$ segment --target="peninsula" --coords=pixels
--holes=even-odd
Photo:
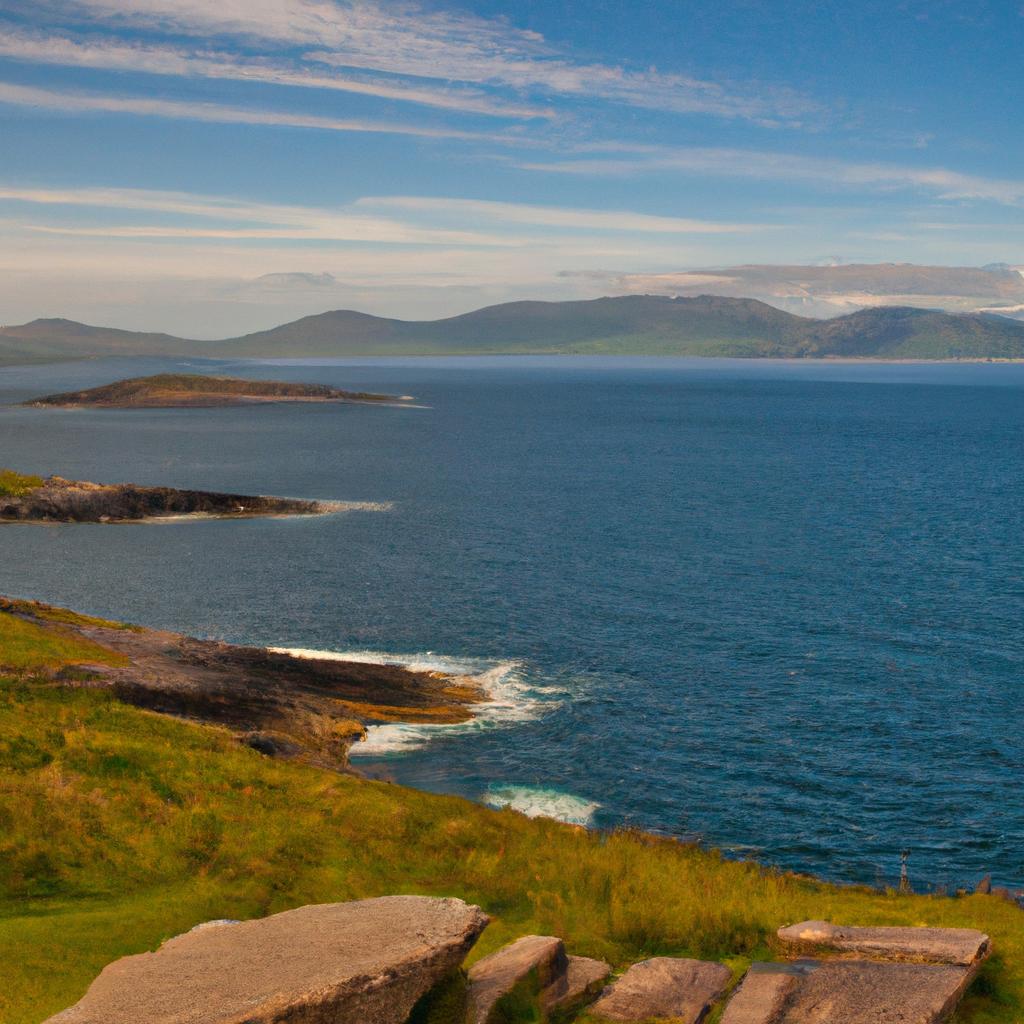
[[[191,374],[159,374],[151,376],[127,379],[89,389],[49,395],[34,399],[22,404],[38,407],[164,408],[211,407],[289,402],[320,403],[324,402],[406,404],[412,397],[343,390],[324,385],[276,381],[249,380],[229,377]]]
[[[388,506],[377,503],[327,501],[141,486],[133,484],[101,484],[52,476],[46,478],[0,469],[0,522],[43,522],[116,523],[185,516],[229,518],[324,515],[335,512],[357,510],[383,511]]]

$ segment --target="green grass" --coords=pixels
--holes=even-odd
[[[979,926],[993,936],[997,952],[960,1018],[973,1024],[1018,1021],[1024,1011],[1024,919],[1018,909],[993,897],[914,897],[827,885],[729,860],[694,847],[632,833],[599,834],[438,796],[266,759],[218,729],[196,726],[128,707],[103,691],[67,689],[45,681],[8,678],[0,683],[0,956],[6,981],[0,989],[0,1018],[8,1024],[34,1023],[78,998],[99,969],[111,959],[148,948],[206,918],[263,915],[301,904],[406,892],[459,896],[482,905],[495,918],[476,948],[480,955],[524,933],[563,935],[572,952],[602,957],[620,967],[645,956],[665,954],[728,960],[737,970],[751,958],[779,955],[772,936],[778,926],[809,917],[842,922]]]
[[[22,474],[7,468],[0,468],[0,497],[10,497],[15,498],[22,497],[42,486],[44,482],[40,476]]]
[[[126,658],[99,644],[59,628],[48,628],[0,611],[0,668],[19,672],[51,670],[75,664],[98,663],[112,665],[125,664]]]

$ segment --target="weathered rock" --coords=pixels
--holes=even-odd
[[[844,960],[825,963],[802,979],[786,1003],[784,1012],[771,1024],[939,1024],[951,1014],[974,974],[970,968],[948,964],[929,964]]]
[[[565,971],[553,980],[540,994],[540,1006],[546,1013],[565,1014],[572,1012],[587,1004],[600,993],[611,972],[610,965],[599,960],[576,956],[569,956]]]
[[[779,929],[778,935],[784,942],[801,945],[827,946],[834,949],[882,957],[917,959],[940,963],[968,965],[982,959],[989,951],[989,937],[982,932],[970,929],[923,928],[907,927],[856,927],[838,926],[822,921],[809,921]]]
[[[591,1009],[591,1014],[600,1019],[623,1022],[669,1019],[687,1024],[697,1024],[704,1016],[712,1003],[725,991],[730,979],[730,971],[720,964],[688,959],[657,957],[637,963],[607,989]]]
[[[565,973],[568,963],[562,939],[546,936],[525,936],[482,959],[472,966],[468,973],[467,999],[470,1024],[487,1024],[496,1019],[498,1002],[526,984],[532,984],[537,995]]]
[[[348,903],[307,906],[263,919],[195,930],[167,941],[157,952],[127,957],[107,966],[76,1005],[49,1019],[50,1024],[403,1024],[417,1000],[460,964],[489,920],[479,908],[455,899],[394,896]]]
[[[975,894],[990,894],[992,890],[992,881],[991,874],[986,874],[979,882],[975,888]]]
[[[787,965],[765,964],[753,964],[727,1005],[720,1024],[775,1024],[781,1014],[786,1001],[798,984],[800,973]]]

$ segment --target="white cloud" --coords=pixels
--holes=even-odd
[[[306,48],[304,60],[326,66],[353,68],[430,80],[540,91],[556,95],[609,101],[666,112],[708,114],[765,123],[796,123],[823,116],[822,105],[785,87],[715,81],[651,69],[639,71],[608,64],[580,63],[552,49],[539,34],[515,27],[504,19],[488,19],[462,12],[430,11],[411,3],[384,4],[373,0],[220,0],[216,3],[194,0],[38,0],[37,14],[51,13],[64,20],[77,14],[83,20],[200,37],[230,38],[266,48]]]
[[[223,52],[198,52],[174,46],[129,43],[107,38],[82,40],[16,31],[0,27],[0,55],[36,63],[163,75],[225,79],[346,92],[462,112],[521,119],[554,117],[550,107],[503,101],[476,90],[437,88],[397,81],[310,71],[292,63],[263,59],[247,59]]]
[[[398,196],[363,197],[354,204],[358,207],[397,209],[405,211],[435,213],[521,224],[579,229],[672,234],[734,234],[768,229],[771,225],[741,224],[652,215],[626,211],[610,211],[557,207],[457,198]]]
[[[624,176],[656,172],[674,172],[770,181],[808,182],[827,187],[864,187],[874,189],[916,188],[931,192],[943,199],[982,199],[1010,205],[1024,204],[1024,180],[1000,179],[966,174],[943,168],[917,168],[885,163],[863,163],[772,152],[718,148],[662,149],[639,146],[634,156],[522,162],[517,166],[529,170],[568,174]]]
[[[75,92],[65,92],[0,82],[0,103],[63,112],[100,112],[147,116],[225,124],[245,124],[315,129],[324,131],[393,134],[439,139],[488,140],[494,142],[508,141],[498,135],[465,131],[450,128],[355,119],[343,119],[287,112],[248,108],[211,103]]]

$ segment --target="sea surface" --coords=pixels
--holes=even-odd
[[[1024,365],[893,365],[552,357],[537,358],[190,364],[128,359],[0,370],[0,465],[70,477],[394,504],[391,508],[309,519],[0,527],[0,592],[226,640],[433,666],[485,675],[494,699],[471,726],[375,728],[357,760],[365,771],[413,785],[604,827],[637,826],[722,847],[729,853],[850,882],[894,883],[903,849],[916,888],[972,884],[988,871],[1003,885],[1024,885]],[[426,409],[310,404],[177,411],[21,409],[12,403],[40,394],[183,366],[193,370],[308,381],[414,395]]]

